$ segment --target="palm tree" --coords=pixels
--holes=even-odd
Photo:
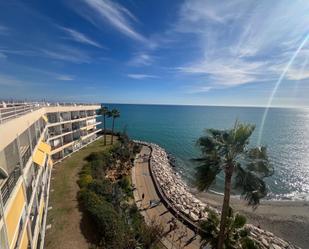
[[[255,249],[260,248],[256,245],[256,241],[250,236],[250,231],[245,227],[246,221],[246,217],[238,213],[234,214],[234,213],[231,207],[229,210],[226,226],[226,231],[227,229],[225,240],[224,242],[225,248],[230,248]],[[206,248],[209,246],[216,249],[218,242],[218,238],[220,222],[219,216],[212,210],[208,209],[208,215],[207,220],[202,220],[199,225],[201,229],[199,233],[201,237],[201,248]]]
[[[115,119],[120,117],[120,112],[116,109],[111,109],[113,110],[109,111],[107,115],[109,116],[107,117],[112,117],[112,131],[111,144],[113,144],[114,127]]]
[[[224,196],[221,215],[220,226],[220,231],[218,237],[217,249],[222,249],[226,235],[226,226],[230,205],[230,197],[232,185],[232,176],[235,175],[233,179],[235,184],[235,188],[240,191],[241,195],[247,200],[249,205],[257,207],[260,199],[266,196],[267,192],[266,184],[262,179],[273,174],[273,169],[269,164],[266,149],[265,147],[251,148],[247,148],[249,142],[249,138],[256,127],[249,124],[242,124],[236,121],[234,128],[229,130],[222,130],[210,129],[206,130],[206,135],[199,138],[196,144],[201,148],[202,156],[194,160],[199,164],[196,170],[196,182],[197,186],[200,191],[207,190],[215,180],[217,175],[223,171],[225,179]]]
[[[108,112],[109,112],[107,107],[105,107],[102,105],[98,112],[99,115],[103,115],[103,119],[104,123],[103,121],[104,129],[104,145],[106,145],[106,116],[108,116]]]

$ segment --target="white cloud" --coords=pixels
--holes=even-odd
[[[42,49],[40,50],[43,56],[53,59],[71,62],[79,64],[82,63],[90,63],[91,59],[87,54],[80,50],[65,46],[58,46],[53,49]]]
[[[135,22],[137,21],[136,17],[127,9],[121,5],[115,2],[107,0],[81,0],[86,6],[74,6],[78,13],[97,27],[102,28],[102,25],[107,22],[116,29],[120,32],[129,37],[136,40],[143,42],[147,42],[146,38],[135,30],[132,25],[132,21]]]
[[[126,75],[130,78],[135,79],[142,80],[140,79],[154,78],[158,78],[158,77],[154,75],[144,74],[130,74]]]
[[[196,40],[201,52],[200,56],[177,68],[183,73],[196,75],[204,79],[206,89],[213,88],[228,87],[264,81],[275,81],[282,72],[292,55],[309,31],[308,24],[309,2],[298,0],[293,1],[285,0],[278,2],[269,1],[237,0],[233,1],[199,0],[186,0],[180,9],[178,22],[174,30],[184,36],[188,34],[193,43]],[[309,46],[308,43],[298,56],[285,77],[290,80],[308,79],[309,72],[308,63],[303,64],[308,55],[304,52]],[[191,39],[193,34],[196,39]]]
[[[74,77],[69,75],[57,75],[56,78],[57,80],[66,81],[70,81],[74,80]]]
[[[129,61],[129,65],[138,66],[148,66],[152,64],[154,60],[153,57],[145,53],[139,53],[137,54]]]
[[[61,27],[59,27],[63,30],[68,34],[71,38],[72,39],[77,42],[94,46],[100,48],[102,48],[102,46],[97,42],[83,34],[75,30],[69,28]]]

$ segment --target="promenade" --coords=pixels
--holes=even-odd
[[[193,231],[183,224],[160,202],[160,198],[157,193],[149,170],[149,159],[151,152],[150,148],[146,146],[143,146],[140,153],[137,156],[132,172],[132,182],[136,189],[134,191],[134,197],[136,202],[147,222],[149,222],[154,219],[162,224],[164,228],[164,236],[162,240],[163,245],[168,249],[175,248],[195,249],[200,248],[200,238]],[[173,223],[177,225],[172,230],[171,228]],[[157,204],[151,206],[150,202]],[[144,199],[142,199],[143,193],[144,195]]]

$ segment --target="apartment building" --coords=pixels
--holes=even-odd
[[[72,153],[95,140],[100,129],[97,130],[96,111],[101,105],[59,104],[36,103],[26,104],[0,104],[0,227],[0,249],[43,249],[47,214],[51,171],[54,164],[59,162]]]

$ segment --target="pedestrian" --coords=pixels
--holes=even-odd
[[[142,193],[142,199],[143,201],[145,196],[144,193]]]

